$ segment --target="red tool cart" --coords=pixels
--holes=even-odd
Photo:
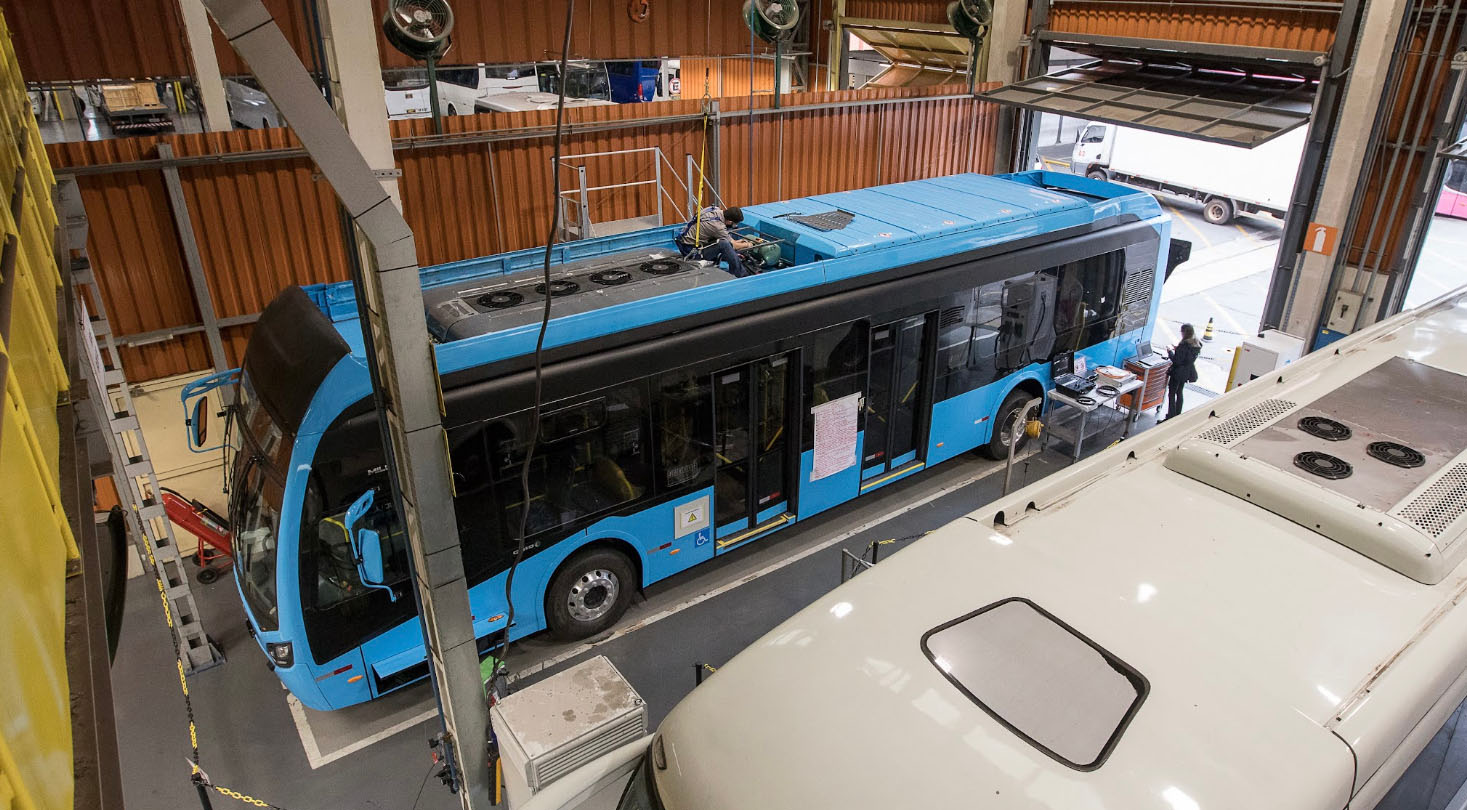
[[[222,572],[232,564],[232,534],[225,519],[199,501],[186,498],[174,490],[163,488],[162,495],[165,509],[168,516],[174,523],[197,536],[200,542],[194,559],[199,568],[197,578],[200,583],[207,584],[216,581]]]

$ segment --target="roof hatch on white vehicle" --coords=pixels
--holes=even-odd
[[[1095,770],[1105,761],[1144,700],[1149,686],[1143,675],[1029,600],[1010,597],[932,629],[922,637],[922,650],[945,677],[991,717],[1059,762],[1079,770]]]
[[[1317,532],[1415,580],[1431,585],[1441,581],[1467,554],[1467,543],[1460,542],[1467,531],[1467,377],[1397,356],[1311,402],[1302,404],[1280,399],[1265,400],[1210,427],[1169,453],[1167,468],[1250,501],[1289,520]]]

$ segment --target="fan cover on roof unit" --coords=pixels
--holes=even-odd
[[[992,0],[955,0],[947,5],[947,14],[949,21],[960,35],[975,42],[983,39],[988,32],[992,17]]]
[[[643,272],[652,275],[663,276],[675,274],[681,272],[686,269],[685,265],[679,261],[668,259],[658,259],[642,263],[638,268]]]
[[[579,291],[580,287],[578,283],[567,279],[559,279],[550,281],[549,288],[549,295],[552,297],[558,297],[572,294]],[[535,286],[535,292],[545,296],[547,288],[546,284],[542,283]]]
[[[743,14],[746,24],[756,36],[767,42],[774,43],[789,37],[800,20],[801,12],[797,0],[746,0],[743,9]]]
[[[632,278],[630,273],[623,270],[612,269],[592,273],[589,278],[595,283],[605,286],[616,286],[629,282]]]
[[[524,295],[511,289],[482,295],[477,300],[478,304],[485,307],[496,309],[505,309],[515,307],[524,301]]]

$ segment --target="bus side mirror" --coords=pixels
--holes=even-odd
[[[186,421],[190,446],[192,450],[203,450],[207,437],[208,401],[207,395],[202,395],[196,399],[190,412],[190,416]]]
[[[372,506],[375,495],[374,490],[369,489],[348,508],[343,519],[359,579],[364,586],[386,590],[392,601],[396,601],[397,595],[391,587],[385,584],[385,569],[380,534],[372,529],[358,526]]]

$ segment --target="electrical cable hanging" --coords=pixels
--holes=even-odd
[[[515,619],[515,609],[512,588],[516,571],[525,551],[530,500],[530,473],[533,456],[540,435],[543,392],[543,348],[550,318],[552,296],[545,295],[533,358],[534,390],[531,427],[520,475],[522,503],[516,548],[505,580],[506,615],[499,648],[499,671],[508,676],[509,633]],[[552,178],[552,209],[543,262],[543,282],[548,290],[551,283],[550,267],[556,235],[559,230],[562,205],[560,190],[560,165],[562,152],[568,63],[575,0],[567,0],[563,40],[559,63],[559,79],[557,90],[556,125],[553,141]]]

